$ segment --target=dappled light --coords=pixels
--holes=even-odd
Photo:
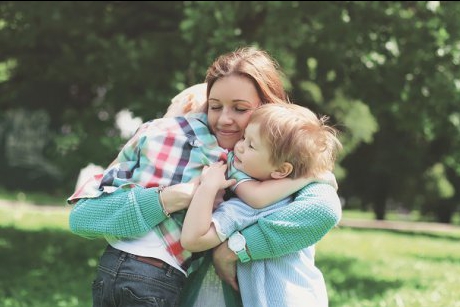
[[[94,273],[94,264],[105,246],[105,242],[101,240],[90,241],[79,238],[66,231],[58,230],[26,231],[3,226],[0,230],[0,242],[9,242],[5,244],[0,244],[0,253],[2,257],[2,276],[0,280],[0,305],[16,307],[24,306],[31,307],[38,306],[42,307],[57,306],[90,306],[90,286]]]

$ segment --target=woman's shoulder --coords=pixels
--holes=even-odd
[[[325,192],[330,193],[332,189],[333,192],[334,190],[334,194],[337,194],[337,185],[333,184],[329,182],[319,181],[314,181],[304,186],[301,190],[300,188],[299,193],[312,193],[316,194],[318,193]]]
[[[210,133],[207,127],[206,116],[205,114],[195,113],[197,114],[191,114],[187,116],[168,117],[162,118],[153,119],[149,121],[143,123],[138,127],[137,133],[146,134],[156,134],[161,132],[166,133],[170,135],[177,134],[192,134],[203,133],[202,130],[206,130],[206,133]]]
[[[322,182],[312,182],[297,192],[295,196],[295,201],[305,201],[309,203],[315,202],[317,204],[324,204],[328,206],[337,207],[341,207],[341,202],[338,194],[336,188],[332,185],[328,183]]]

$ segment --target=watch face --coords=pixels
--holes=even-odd
[[[246,245],[245,239],[241,234],[238,234],[230,236],[228,244],[230,249],[234,251],[235,252],[242,250],[245,248],[245,243]]]

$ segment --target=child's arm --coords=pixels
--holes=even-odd
[[[293,194],[308,184],[314,181],[314,179],[301,177],[296,179],[285,178],[281,179],[272,179],[264,181],[260,181],[252,180],[244,181],[237,185],[235,192],[240,199],[253,208],[258,209],[263,208],[288,196]]]
[[[221,162],[217,162],[208,167],[205,167],[201,176],[201,181],[194,195],[187,211],[182,229],[181,238],[181,245],[187,250],[194,252],[206,250],[219,245],[221,242],[212,223],[212,214],[215,197],[220,189],[224,189],[235,183],[235,179],[225,180],[225,174],[227,166]]]

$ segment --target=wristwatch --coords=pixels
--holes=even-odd
[[[246,241],[243,235],[239,232],[235,232],[229,237],[228,241],[228,245],[231,250],[236,254],[242,263],[244,263],[250,261],[250,258],[247,252],[246,247]]]

